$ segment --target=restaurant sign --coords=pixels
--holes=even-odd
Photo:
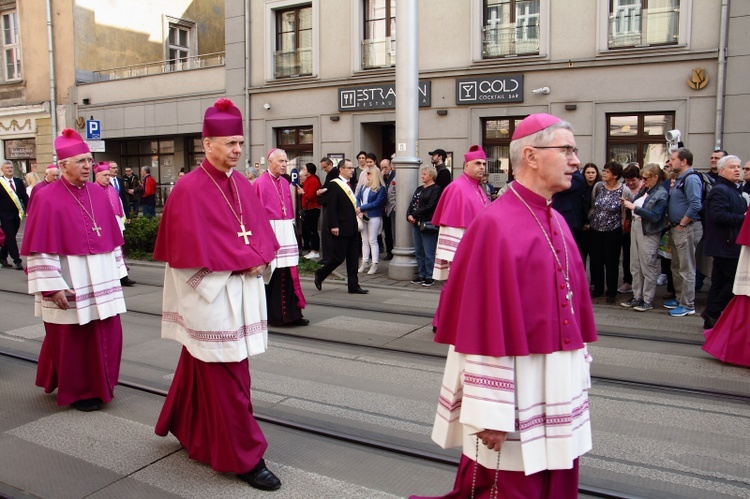
[[[375,85],[356,87],[339,88],[339,111],[348,111],[378,109],[394,109],[396,104],[396,99],[395,84],[385,84],[383,85]],[[418,83],[419,97],[419,107],[429,107],[431,104],[431,81],[421,81]]]

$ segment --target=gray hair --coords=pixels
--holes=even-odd
[[[519,169],[522,165],[524,148],[531,146],[548,146],[555,132],[559,129],[565,129],[573,132],[573,128],[569,122],[563,120],[528,136],[512,141],[510,145],[509,152],[511,163],[514,169]]]
[[[738,156],[734,155],[726,155],[721,158],[717,163],[717,171],[721,171],[727,166],[727,162],[734,160],[735,161],[741,165],[742,164],[741,160]]]
[[[434,181],[437,176],[437,172],[436,168],[432,165],[431,164],[427,165],[427,164],[420,167],[420,172],[425,171],[431,176]]]

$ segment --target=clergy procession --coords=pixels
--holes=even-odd
[[[353,157],[307,164],[298,183],[296,156],[277,146],[267,151],[265,171],[240,172],[246,127],[240,108],[223,97],[205,110],[200,141],[205,158],[176,182],[162,204],[152,262],[125,261],[124,234],[138,210],[116,162],[96,162],[86,141],[74,130],[65,128],[53,142],[57,159],[28,194],[9,161],[4,164],[0,205],[2,217],[2,266],[25,271],[35,313],[44,326],[34,383],[83,424],[100,414],[129,425],[134,383],[121,381],[121,367],[146,378],[145,370],[164,365],[165,397],[150,399],[150,417],[138,421],[152,433],[130,443],[143,455],[168,447],[187,455],[191,478],[221,497],[237,484],[263,491],[288,490],[286,497],[538,498],[569,499],[606,489],[607,479],[591,479],[630,450],[630,443],[615,445],[596,431],[625,415],[598,410],[593,370],[617,361],[600,341],[600,323],[617,314],[619,325],[643,321],[644,329],[695,314],[700,259],[712,257],[711,287],[697,334],[715,369],[745,382],[750,362],[750,228],[738,157],[725,155],[706,199],[689,149],[674,147],[664,173],[659,165],[635,168],[636,191],[628,196],[620,165],[606,164],[598,182],[582,163],[572,125],[546,112],[531,114],[515,125],[508,151],[514,179],[500,190],[487,184],[488,152],[472,144],[450,169],[443,149],[430,153],[433,162],[410,171],[364,150]],[[370,348],[393,322],[432,296],[417,335],[398,348],[412,330],[388,337],[390,353],[347,351],[340,345],[311,347],[309,359],[325,351],[326,363],[368,359],[362,375],[374,386],[401,369],[418,368],[400,380],[420,387],[427,372],[437,382],[420,391],[418,405],[403,404],[403,413],[418,412],[433,443],[422,442],[424,453],[446,452],[457,465],[399,465],[400,496],[379,492],[376,450],[335,467],[341,448],[329,456],[286,426],[273,429],[264,414],[289,396],[277,383],[292,372],[303,380],[318,368],[313,361],[293,361],[301,346],[276,350],[296,338],[341,340],[361,335],[357,345]],[[294,467],[304,457],[347,474],[372,458],[370,479],[356,485],[343,481],[323,495],[313,492],[320,484]],[[332,367],[320,383],[343,383],[318,403],[337,430],[347,434],[348,423],[339,417],[354,386],[353,373]],[[141,332],[133,321],[148,311],[157,319],[160,339],[152,335],[137,353],[122,354]],[[366,439],[377,424],[375,412],[393,393],[386,391],[362,398],[361,414],[374,413],[360,436]],[[600,303],[598,253],[608,251],[606,303]],[[416,268],[412,281],[388,279],[388,267],[407,264]],[[147,486],[191,498],[191,492],[142,477]],[[415,192],[397,192],[405,175],[420,176]],[[372,306],[372,313],[350,322],[346,309]],[[277,414],[276,421],[310,408],[301,402]],[[438,359],[410,362],[398,356],[434,352]],[[669,284],[662,308],[654,296],[669,272]],[[620,261],[630,281],[617,288]],[[173,354],[157,359],[160,348],[170,348]],[[46,439],[68,431],[60,424]],[[727,479],[738,491],[746,485]],[[390,431],[407,431],[394,422]],[[394,372],[374,370],[380,363]]]

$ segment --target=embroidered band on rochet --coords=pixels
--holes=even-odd
[[[267,330],[267,321],[263,320],[252,324],[244,325],[233,331],[200,331],[187,327],[186,323],[182,315],[177,312],[164,312],[162,315],[162,322],[170,322],[178,325],[194,340],[207,343],[230,342],[240,341],[240,339],[262,333]]]

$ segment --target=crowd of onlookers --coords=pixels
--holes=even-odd
[[[633,295],[619,304],[643,312],[654,308],[657,286],[666,285],[668,290],[661,297],[671,316],[680,317],[695,314],[695,291],[703,287],[703,278],[710,276],[711,282],[706,309],[701,315],[706,329],[712,328],[733,295],[731,291],[740,250],[735,240],[744,219],[750,199],[750,161],[742,168],[740,158],[717,149],[711,156],[709,172],[703,173],[693,168],[693,155],[689,149],[682,147],[673,150],[664,166],[654,163],[643,166],[633,162],[625,166],[613,161],[605,163],[601,170],[594,163],[587,163],[575,175],[570,189],[557,195],[553,203],[565,216],[577,242],[584,265],[589,262],[592,297],[606,296],[606,303],[615,304],[617,293]],[[623,276],[620,282],[620,262]]]

